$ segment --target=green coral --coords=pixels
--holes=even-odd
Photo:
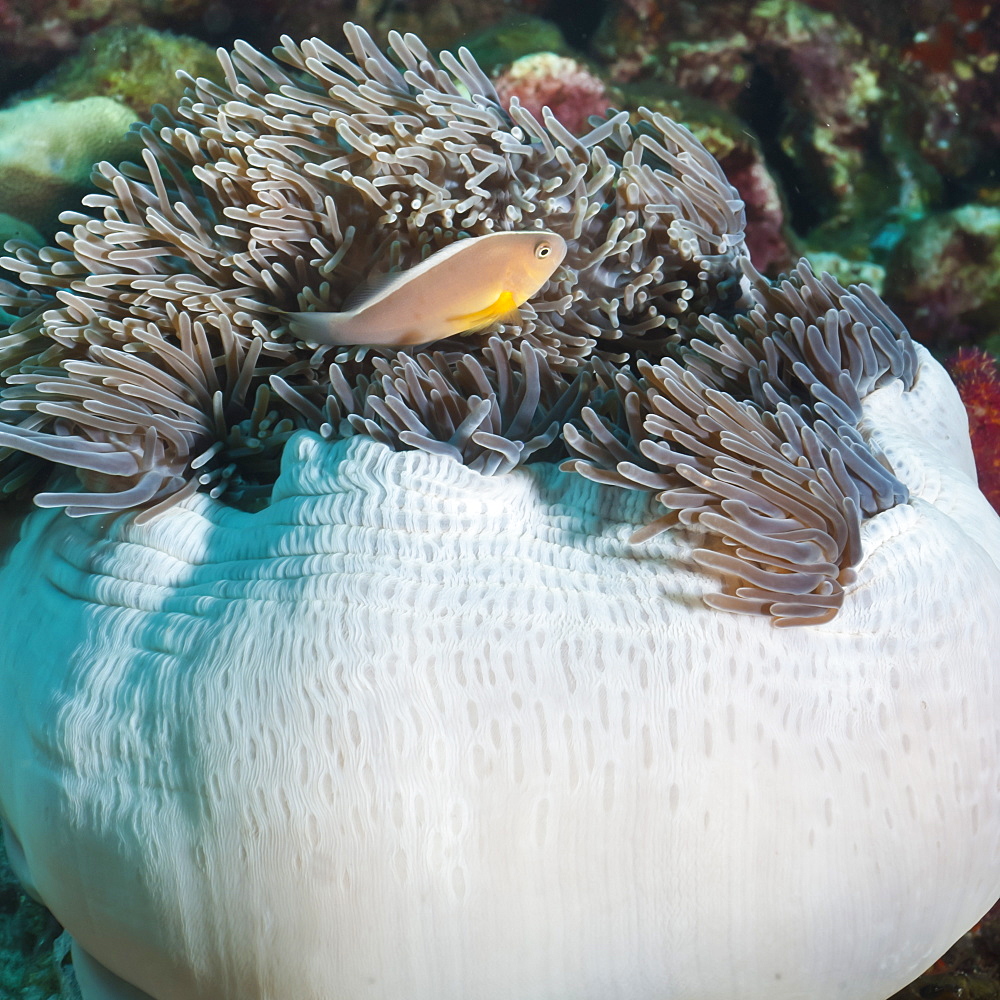
[[[885,268],[867,259],[853,259],[828,250],[812,250],[806,247],[805,254],[815,273],[828,272],[840,283],[846,287],[850,285],[863,283],[868,285],[881,295],[885,285]]]
[[[135,155],[137,138],[128,131],[135,118],[133,111],[118,101],[105,97],[94,97],[66,102],[42,97],[24,101],[0,112],[0,211],[45,232],[51,231],[59,211],[77,206],[82,195],[91,190],[90,178],[93,162],[106,159],[117,162]]]
[[[148,120],[150,107],[157,102],[174,107],[179,101],[185,86],[176,77],[177,68],[183,67],[193,75],[221,81],[220,66],[211,47],[196,39],[144,27],[119,25],[99,30],[89,38],[85,50],[64,62],[55,72],[44,80],[39,89],[48,97],[61,101],[71,101],[93,96],[109,97],[128,105],[136,116]]]

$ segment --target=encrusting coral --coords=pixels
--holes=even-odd
[[[0,210],[36,227],[48,226],[59,207],[75,206],[89,187],[88,182],[94,160],[107,157],[117,159],[133,154],[137,144],[127,132],[135,114],[122,103],[110,98],[93,96],[75,100],[56,100],[45,96],[22,101],[0,111]]]
[[[968,413],[970,436],[975,457],[980,488],[995,509],[1000,513],[1000,367],[994,357],[984,351],[975,349],[962,349],[946,363]]]
[[[547,51],[542,51],[523,56],[513,61],[494,81],[497,93],[504,108],[509,107],[511,98],[516,96],[521,105],[537,118],[541,118],[545,106],[573,134],[582,134],[589,131],[588,124],[590,116],[604,116],[611,102],[604,82],[585,66],[576,60]]]
[[[512,103],[509,115],[466,53],[434,60],[416,38],[392,36],[392,58],[351,27],[352,59],[321,42],[285,43],[273,62],[243,44],[222,57],[226,86],[197,81],[176,116],[159,109],[141,164],[99,165],[97,193],[52,248],[9,243],[2,309],[16,317],[0,341],[3,485],[46,508],[1,519],[0,605],[0,818],[12,870],[66,929],[85,1000],[522,1000],[533,997],[616,1000],[882,1000],[925,968],[1000,896],[1000,694],[995,667],[1000,634],[1000,522],[977,487],[964,407],[946,373],[866,287],[846,289],[802,265],[773,285],[751,268],[742,243],[742,207],[718,167],[685,129],[656,114],[612,115],[579,138]],[[366,345],[315,346],[290,335],[295,312],[344,312],[357,285],[405,286],[405,271],[464,240],[500,231],[556,233],[567,256],[513,320],[409,352]]]
[[[728,610],[770,613],[779,624],[823,620],[835,613],[858,553],[860,520],[905,499],[906,492],[856,429],[862,397],[889,379],[911,380],[915,358],[905,330],[872,294],[813,277],[805,264],[774,289],[752,270],[744,253],[742,205],[716,164],[687,130],[659,114],[642,113],[636,128],[619,112],[577,139],[545,110],[541,124],[515,101],[507,114],[471,56],[443,53],[439,66],[415,36],[393,37],[395,64],[361,30],[350,28],[354,62],[317,39],[297,45],[286,39],[274,62],[244,44],[223,58],[227,86],[194,79],[176,118],[161,107],[153,126],[141,128],[143,164],[99,164],[95,179],[105,192],[84,199],[96,215],[68,213],[56,248],[20,244],[4,263],[22,282],[3,284],[0,305],[19,317],[1,341],[4,489],[13,491],[35,475],[39,459],[78,469],[87,492],[58,488],[35,499],[79,514],[144,507],[143,518],[203,487],[238,504],[266,498],[286,439],[303,426],[330,437],[359,432],[399,446],[447,452],[488,471],[503,471],[529,459],[573,458],[570,468],[621,485],[653,490],[714,538],[698,556],[703,567],[724,577]],[[404,269],[462,237],[545,226],[568,241],[566,260],[513,324],[494,326],[492,340],[444,341],[430,354],[312,350],[289,335],[282,310],[337,310],[357,284],[381,272]]]

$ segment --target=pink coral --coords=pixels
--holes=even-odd
[[[996,510],[1000,511],[1000,369],[995,359],[985,351],[975,348],[963,348],[949,361],[948,368],[956,384],[968,414],[972,444],[975,456],[980,488]]]
[[[509,107],[512,98],[516,96],[521,104],[539,119],[545,105],[567,129],[575,134],[581,134],[588,130],[588,118],[592,115],[604,115],[610,103],[604,83],[585,66],[575,60],[545,51],[516,59],[494,82],[504,107]]]

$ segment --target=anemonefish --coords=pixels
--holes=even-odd
[[[537,230],[494,233],[455,241],[407,270],[388,274],[366,289],[357,302],[348,301],[349,309],[339,312],[300,312],[287,314],[291,334],[306,341],[338,345],[415,345],[484,329],[498,322],[518,319],[518,307],[544,286],[566,255],[566,241],[551,231]]]

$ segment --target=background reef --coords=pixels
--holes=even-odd
[[[515,95],[532,111],[547,104],[571,131],[584,131],[589,115],[645,105],[687,124],[721,164],[747,204],[747,241],[755,266],[772,277],[786,270],[801,253],[844,283],[861,280],[873,285],[919,339],[947,363],[966,402],[983,490],[1000,510],[1000,57],[1000,2],[975,0],[915,0],[906,4],[858,0],[230,0],[0,0],[0,237],[50,238],[59,227],[57,216],[91,190],[91,163],[132,157],[134,139],[123,134],[133,119],[150,120],[152,104],[176,105],[182,92],[175,70],[212,78],[219,72],[212,48],[242,38],[266,52],[284,32],[296,39],[316,34],[339,46],[344,21],[358,21],[382,43],[390,30],[416,31],[432,49],[468,46],[506,99]],[[56,924],[0,874],[0,1000],[41,1000],[75,995]],[[1000,916],[993,912],[899,998],[1000,998]]]

